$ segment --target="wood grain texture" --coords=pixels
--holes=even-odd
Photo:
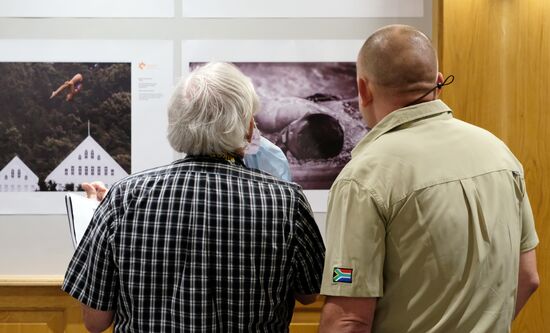
[[[19,280],[13,277],[0,277],[0,281],[4,281],[5,285],[0,285],[0,333],[87,333],[82,321],[80,303],[65,293],[60,288],[62,280],[56,277],[43,277],[21,276]],[[317,332],[321,308],[324,303],[324,298],[320,297],[316,302],[307,306],[296,303],[293,319],[290,328],[290,333],[310,333]],[[111,328],[105,332],[113,332]]]
[[[9,333],[15,332],[34,333],[46,332],[51,333],[82,333],[87,332],[82,323],[80,303],[63,292],[60,288],[60,284],[53,285],[53,279],[43,279],[39,277],[33,282],[31,277],[23,277],[21,286],[15,286],[12,284],[8,286],[0,286],[0,333],[4,332]],[[41,280],[44,286],[39,286]],[[32,287],[27,284],[32,281]],[[12,279],[11,283],[16,281]]]
[[[544,0],[523,1],[519,0],[436,0],[438,10],[437,21],[434,26],[438,31],[437,40],[441,70],[445,75],[454,74],[456,79],[454,84],[445,88],[441,97],[454,111],[455,117],[477,125],[492,132],[506,143],[523,164],[525,171],[528,191],[535,217],[540,243],[537,249],[538,263],[541,285],[513,325],[513,332],[532,333],[546,332],[550,326],[550,265],[550,225],[548,221],[550,213],[550,203],[548,199],[550,188],[550,114],[548,107],[550,100],[550,1]]]

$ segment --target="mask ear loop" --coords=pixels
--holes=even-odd
[[[454,82],[455,76],[451,74],[452,75],[447,76],[443,82],[441,82],[437,83],[436,88],[438,89],[442,89],[443,87],[444,86],[449,85]]]
[[[437,83],[434,87],[418,98],[404,107],[407,107],[416,104],[420,101],[425,97],[437,89],[441,89],[445,86],[449,85],[454,82],[455,77],[451,74],[452,75],[447,76],[443,82],[441,82]]]
[[[276,140],[275,144],[286,154],[286,153],[288,150],[287,141],[288,143],[289,127],[292,124],[290,124],[281,131],[281,133],[280,137]]]
[[[258,128],[256,123],[254,120],[253,125],[252,132],[250,135],[250,140],[246,146],[245,149],[245,154],[248,155],[252,154],[256,154],[260,148],[261,143],[261,133]]]

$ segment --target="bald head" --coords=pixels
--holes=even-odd
[[[390,89],[396,93],[413,93],[432,88],[436,82],[438,70],[436,53],[429,40],[424,34],[413,27],[404,25],[391,25],[379,29],[368,38],[359,53],[357,64],[358,75],[366,77],[375,84],[384,89]]]

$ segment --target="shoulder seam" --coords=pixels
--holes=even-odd
[[[351,178],[343,178],[338,180],[334,183],[347,182],[352,182],[363,189],[365,189],[380,207],[387,211],[389,207],[385,205],[382,199],[375,190],[371,187],[365,186],[356,180]]]

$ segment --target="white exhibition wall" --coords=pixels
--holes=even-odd
[[[291,59],[293,54],[303,62],[306,56],[314,61],[354,61],[353,52],[364,38],[380,27],[389,24],[400,23],[412,25],[431,35],[432,0],[378,0],[371,3],[382,4],[376,11],[357,11],[355,6],[366,2],[357,0],[341,1],[341,8],[303,5],[300,9],[290,0],[275,2],[280,8],[270,14],[262,12],[263,8],[241,11],[229,10],[229,4],[234,4],[233,9],[244,8],[236,5],[253,0],[165,0],[140,0],[140,9],[132,9],[137,1],[125,0],[117,1],[124,9],[111,2],[100,9],[92,8],[80,1],[72,1],[70,9],[49,11],[28,5],[34,2],[52,5],[54,9],[63,6],[61,0],[34,0],[18,1],[0,0],[0,61],[123,61],[132,63],[132,104],[140,95],[134,90],[140,83],[133,78],[158,75],[157,91],[163,96],[157,100],[143,101],[143,112],[132,109],[132,172],[163,163],[178,156],[166,150],[165,131],[165,102],[173,85],[186,70],[190,60],[230,60],[229,55],[245,59],[264,52],[265,60]],[[0,197],[0,235],[0,275],[62,275],[73,251],[69,235],[67,219],[59,205],[52,212],[50,207],[43,207],[43,201],[30,201],[27,195],[20,193],[11,199]],[[323,234],[326,206],[326,191],[315,191],[307,194],[313,204],[316,219]],[[134,68],[141,63],[152,65],[149,73],[143,76]],[[212,11],[206,7],[221,2],[225,5],[224,13]],[[196,55],[202,52],[201,59],[189,58],[192,43]],[[270,45],[270,52],[261,51],[262,45]],[[382,7],[391,3],[395,4],[392,10]],[[215,54],[224,55],[224,59],[217,58]],[[193,8],[185,3],[194,3]]]
[[[7,275],[63,275],[74,251],[72,242],[70,237],[69,228],[66,216],[50,215],[37,216],[15,215],[9,218],[3,217],[0,221],[0,276]],[[324,237],[325,213],[315,213],[315,218]]]
[[[255,0],[183,0],[183,16],[194,17],[290,17],[319,17],[323,18],[346,17],[388,18],[393,17],[423,17],[424,9],[423,0],[368,0],[342,0],[338,1],[328,0],[281,0],[268,2]]]
[[[70,1],[62,0],[19,0],[15,1],[7,0],[0,0],[0,16],[3,17],[106,17],[172,17],[174,14],[174,0],[96,0],[92,1],[84,0],[74,0]]]

